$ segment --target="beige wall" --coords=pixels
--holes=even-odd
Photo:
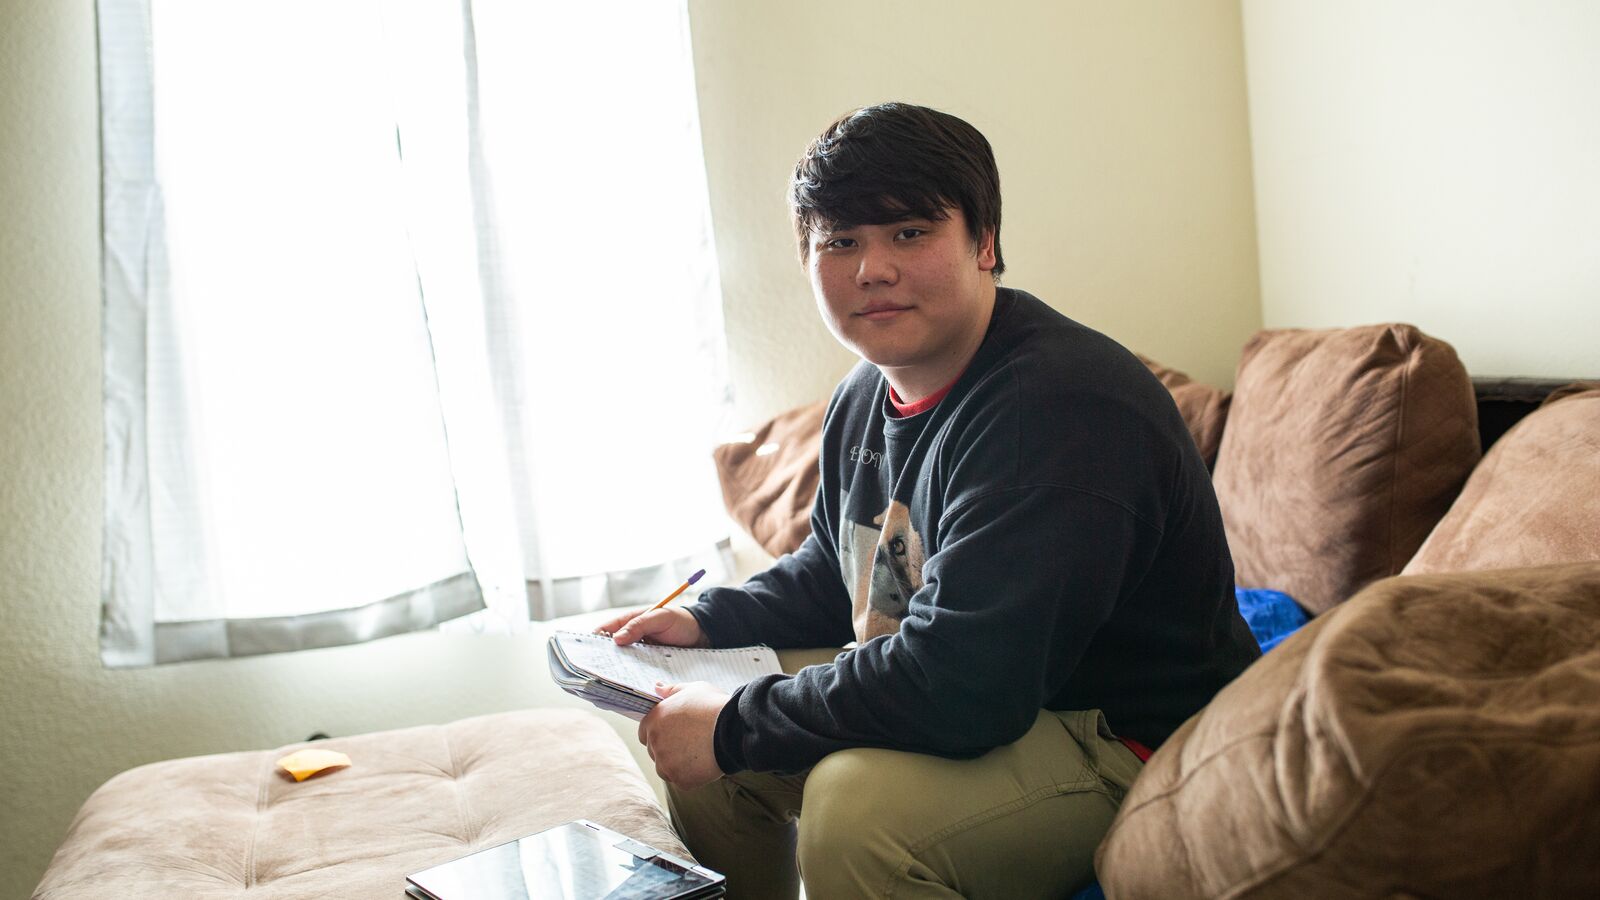
[[[1227,382],[1236,349],[1258,322],[1241,36],[1236,3],[1001,3],[978,4],[821,2],[805,5],[696,0],[691,5],[717,239],[722,257],[731,360],[747,420],[824,395],[850,362],[819,326],[795,259],[782,205],[783,177],[803,143],[838,112],[891,97],[929,103],[969,117],[996,143],[1005,181],[1008,282],[1034,291],[1070,314],[1197,376]],[[200,753],[274,746],[320,730],[341,734],[430,722],[545,701],[542,649],[531,639],[419,634],[354,647],[118,672],[100,668],[96,642],[102,490],[97,104],[93,3],[0,0],[0,400],[0,891],[0,899],[27,896],[80,802],[106,777],[143,762]]]
[[[1451,3],[1378,0],[1244,0],[1264,322],[1269,326],[1325,327],[1404,320],[1454,344],[1472,374],[1600,377],[1600,57],[1600,3],[1512,0]]]
[[[822,0],[805,4],[691,0],[698,82],[733,373],[745,422],[826,395],[853,359],[834,345],[817,319],[782,203],[787,174],[807,141],[839,114],[862,105],[896,99],[938,107],[969,120],[988,136],[999,160],[1004,196],[1002,242],[1008,266],[1005,283],[1033,292],[1065,313],[1196,377],[1230,385],[1238,348],[1259,325],[1248,135],[1236,2],[954,2]]]

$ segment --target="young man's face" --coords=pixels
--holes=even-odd
[[[974,247],[960,208],[950,208],[946,220],[913,218],[882,225],[862,225],[812,233],[806,263],[819,309],[829,329],[841,343],[882,370],[904,399],[909,401],[934,392],[958,376],[981,341],[993,307],[995,287],[991,272],[995,265],[992,231]]]

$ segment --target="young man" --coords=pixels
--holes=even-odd
[[[834,392],[824,427],[821,484],[806,542],[739,589],[710,589],[692,606],[619,617],[608,625],[621,645],[641,639],[676,645],[814,647],[860,642],[828,664],[753,681],[729,696],[701,683],[662,687],[663,702],[642,721],[639,734],[669,787],[674,820],[699,861],[727,874],[735,897],[794,897],[801,876],[811,897],[1058,897],[1092,878],[1092,854],[1146,755],[1260,653],[1234,603],[1232,566],[1208,473],[1169,395],[1132,353],[1022,292],[1001,287],[999,178],[988,141],[966,122],[935,110],[894,103],[857,110],[816,138],[796,166],[789,197],[801,251],[823,319],[836,337],[864,359]]]

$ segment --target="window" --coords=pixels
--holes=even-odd
[[[429,626],[485,608],[502,623],[654,598],[695,568],[726,566],[725,528],[708,451],[728,411],[716,271],[682,3],[582,4],[556,10],[507,0],[465,3],[100,0],[105,227],[107,514],[103,658],[114,666],[342,644]]]

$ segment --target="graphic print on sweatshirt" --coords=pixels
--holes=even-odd
[[[922,570],[926,557],[922,539],[913,528],[909,508],[898,501],[891,501],[886,511],[875,517],[872,525],[852,521],[847,517],[842,518],[839,541],[841,574],[852,601],[852,621],[856,639],[863,642],[880,635],[895,633],[907,613],[910,597],[924,585]],[[849,508],[842,497],[840,509]]]

